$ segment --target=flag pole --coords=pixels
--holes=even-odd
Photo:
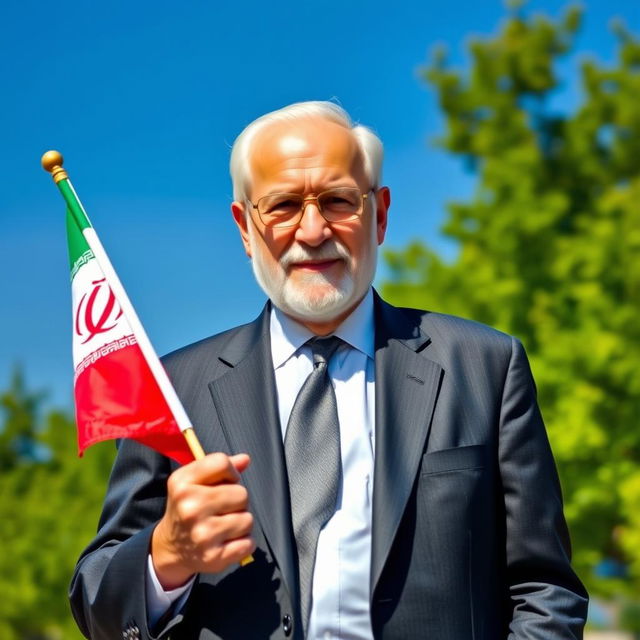
[[[137,343],[192,454],[197,461],[206,455],[179,398],[151,344],[143,327],[101,243],[90,222],[85,210],[70,181],[67,173],[63,166],[63,158],[60,152],[51,149],[43,155],[41,161],[43,168],[50,173],[61,193],[70,212],[108,282],[135,336]],[[249,555],[240,561],[240,565],[244,566],[253,562],[253,556]]]
[[[205,453],[185,411],[159,359],[156,354],[136,313],[99,239],[96,234],[63,166],[63,157],[58,151],[50,150],[43,155],[41,161],[43,168],[51,174],[65,201],[71,214],[84,236],[120,305],[124,315],[132,328],[137,342],[156,381],[192,454],[196,460],[203,458]]]

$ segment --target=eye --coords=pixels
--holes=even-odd
[[[292,199],[285,199],[277,202],[273,204],[273,209],[288,210],[299,206],[299,203]]]
[[[263,198],[259,203],[259,211],[264,214],[281,216],[295,214],[300,208],[300,199],[295,197],[291,194],[276,194]]]
[[[330,196],[325,199],[325,204],[331,205],[335,204],[339,205],[340,204],[349,204],[349,202],[346,198],[339,196]]]
[[[358,208],[359,204],[359,199],[360,193],[356,190],[336,190],[334,191],[326,192],[322,199],[322,207],[334,211],[350,211]]]

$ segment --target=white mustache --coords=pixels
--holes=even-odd
[[[310,247],[294,244],[281,256],[279,261],[282,267],[286,269],[293,264],[308,261],[335,260],[342,260],[346,262],[350,256],[346,248],[341,244],[334,240],[328,240],[318,247]]]

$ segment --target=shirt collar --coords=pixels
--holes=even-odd
[[[271,347],[274,370],[283,365],[306,341],[315,336],[310,330],[288,316],[279,309],[271,305],[270,326]],[[371,287],[367,294],[354,310],[333,333],[356,349],[373,359],[374,355],[374,338],[373,295]]]

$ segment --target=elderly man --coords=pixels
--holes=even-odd
[[[233,216],[256,277],[270,300],[256,321],[189,346],[164,358],[165,365],[209,456],[182,467],[130,440],[120,444],[97,537],[80,558],[71,590],[74,615],[88,638],[252,638],[497,640],[501,638],[551,640],[582,638],[587,594],[570,568],[568,539],[557,478],[525,354],[518,340],[468,320],[387,305],[372,289],[378,247],[385,238],[390,190],[380,185],[382,144],[369,129],[353,125],[345,111],[330,102],[297,103],[257,119],[242,132],[232,149]]]

